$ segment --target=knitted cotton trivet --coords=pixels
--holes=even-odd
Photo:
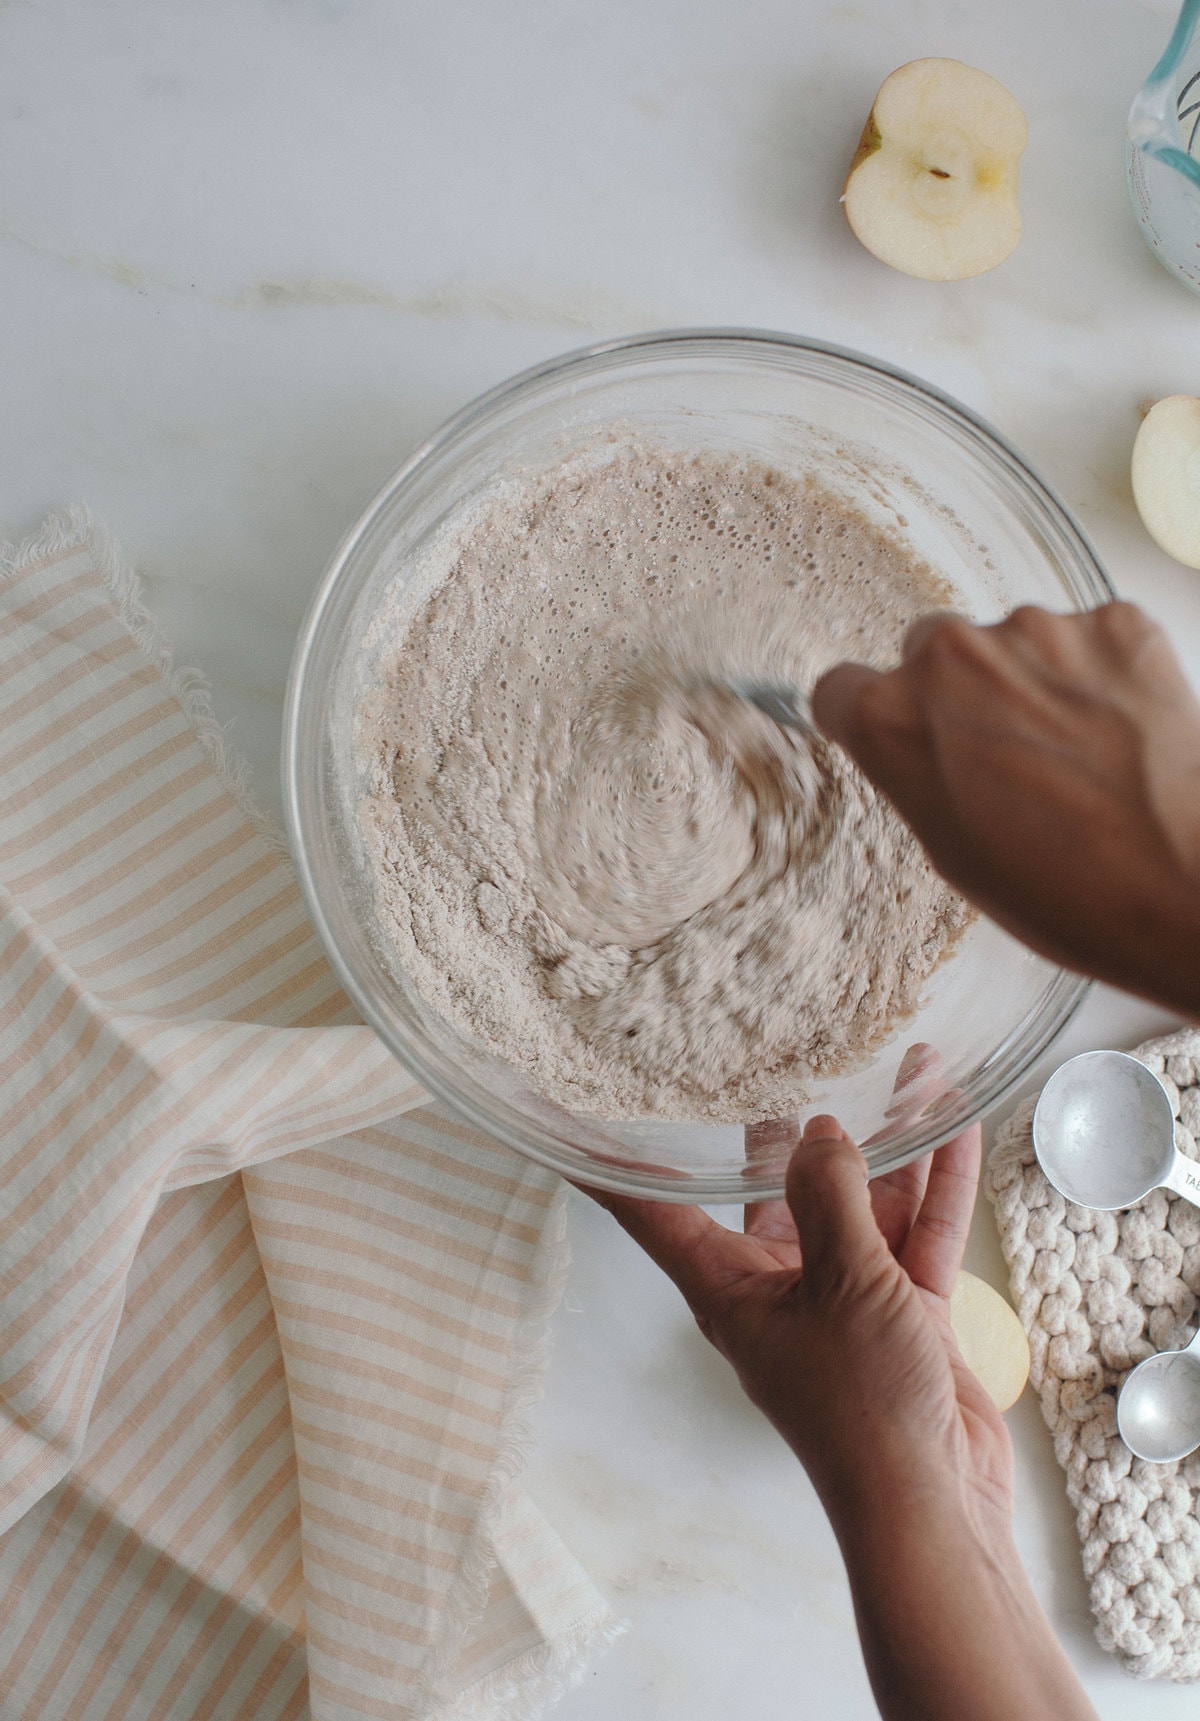
[[[1098,1640],[1136,1677],[1200,1680],[1200,1451],[1177,1463],[1153,1464],[1134,1458],[1117,1434],[1115,1400],[1129,1369],[1154,1352],[1184,1346],[1193,1335],[1200,1284],[1200,1209],[1159,1189],[1128,1210],[1112,1213],[1074,1206],[1050,1186],[1037,1164],[1031,1137],[1032,1098],[1000,1128],[985,1179],[994,1205],[1014,1299],[1032,1349],[1031,1375],[1075,1511]],[[1162,1081],[1176,1114],[1175,1141],[1186,1155],[1200,1159],[1200,1030],[1188,1029],[1142,1044],[1135,1053]]]

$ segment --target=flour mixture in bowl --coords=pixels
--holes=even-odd
[[[739,1121],[791,1113],[804,1104],[811,1078],[852,1067],[919,1001],[923,984],[969,917],[898,818],[838,748],[789,734],[720,689],[726,677],[810,685],[826,666],[844,657],[889,664],[912,617],[950,602],[946,585],[890,534],[824,484],[721,454],[686,455],[619,442],[524,482],[509,482],[457,532],[442,537],[419,584],[424,596],[377,617],[372,638],[380,673],[363,706],[359,738],[370,781],[363,812],[381,923],[401,965],[429,1002],[566,1108],[600,1117]]]

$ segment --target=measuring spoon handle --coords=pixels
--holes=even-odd
[[[1200,1208],[1200,1163],[1191,1160],[1176,1147],[1174,1160],[1169,1173],[1162,1186],[1187,1199]]]

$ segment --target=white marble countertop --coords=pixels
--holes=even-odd
[[[1006,431],[1077,512],[1121,589],[1167,622],[1200,682],[1200,579],[1155,552],[1133,514],[1127,464],[1140,400],[1200,390],[1200,307],[1145,252],[1127,208],[1120,141],[1128,99],[1165,44],[1175,8],[1165,0],[1013,0],[1004,8],[951,0],[437,0],[0,0],[0,326],[4,334],[0,534],[19,537],[58,503],[87,501],[121,541],[183,661],[203,668],[264,802],[276,808],[280,701],[294,634],[333,547],[381,481],[451,410],[516,369],[591,339],[659,326],[725,323],[794,330],[867,350],[941,384]],[[695,1333],[674,1294],[600,1213],[579,1202],[572,1217],[576,1255],[528,1476],[535,1495],[634,1628],[559,1709],[565,1721],[676,1716],[873,1716],[836,1549],[802,1474]],[[901,278],[859,249],[836,206],[842,176],[877,84],[897,63],[930,52],[966,59],[1000,77],[1026,108],[1031,138],[1021,169],[1024,238],[996,274],[949,286]],[[1093,1643],[1073,1526],[1045,1429],[1028,1394],[1010,1417],[1019,1453],[1019,1536],[1038,1588],[1105,1721],[1170,1721],[1195,1714],[1194,1691],[1127,1681]],[[1127,999],[1097,992],[1047,1062],[1090,1045],[1130,1044],[1168,1019]],[[967,1264],[1004,1283],[989,1211],[981,1209]]]

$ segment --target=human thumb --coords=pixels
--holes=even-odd
[[[796,1225],[806,1283],[817,1296],[843,1288],[869,1270],[887,1251],[871,1205],[864,1157],[834,1118],[827,1116],[815,1116],[808,1121],[801,1142],[793,1153],[787,1169],[786,1198]]]

